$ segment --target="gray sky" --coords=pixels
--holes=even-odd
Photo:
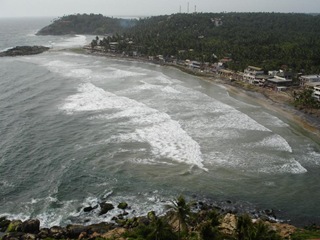
[[[100,13],[107,16],[144,16],[165,14],[169,14],[179,12],[180,5],[183,12],[187,12],[187,3],[190,2],[190,12],[194,11],[195,4],[198,12],[221,12],[225,11],[250,12],[304,12],[311,13],[320,12],[320,0],[156,0],[69,0],[0,0],[0,17],[6,17],[47,16],[53,17],[66,15],[76,13]]]

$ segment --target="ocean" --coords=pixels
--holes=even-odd
[[[0,216],[18,219],[38,218],[44,227],[74,223],[89,224],[110,220],[120,210],[115,209],[102,216],[97,215],[99,209],[84,213],[83,207],[95,206],[100,202],[105,201],[115,204],[125,201],[132,207],[128,210],[129,216],[143,215],[152,210],[162,215],[169,201],[182,194],[189,200],[230,201],[245,208],[274,209],[280,219],[306,224],[315,223],[320,224],[319,186],[320,174],[320,143],[314,136],[284,117],[261,106],[254,101],[230,93],[223,86],[205,81],[172,68],[145,63],[79,54],[67,49],[88,44],[94,36],[35,36],[36,31],[49,24],[51,19],[30,18],[26,19],[0,19],[0,51],[19,45],[43,45],[51,47],[51,51],[36,56],[0,57]]]

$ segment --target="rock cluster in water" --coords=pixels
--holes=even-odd
[[[41,46],[16,46],[16,47],[6,50],[7,51],[0,52],[0,57],[11,56],[15,56],[32,55],[39,54],[49,50],[50,49],[49,47]]]

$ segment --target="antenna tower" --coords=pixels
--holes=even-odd
[[[189,13],[189,9],[190,3],[188,1],[187,6],[187,13]]]

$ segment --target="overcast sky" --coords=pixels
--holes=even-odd
[[[54,17],[77,13],[100,13],[106,16],[145,16],[178,13],[181,5],[182,12],[187,12],[188,1],[189,3],[189,11],[193,12],[196,4],[198,12],[228,12],[232,11],[243,12],[293,12],[320,13],[320,0],[157,0],[69,0],[0,0],[0,17],[6,17],[47,16]]]

